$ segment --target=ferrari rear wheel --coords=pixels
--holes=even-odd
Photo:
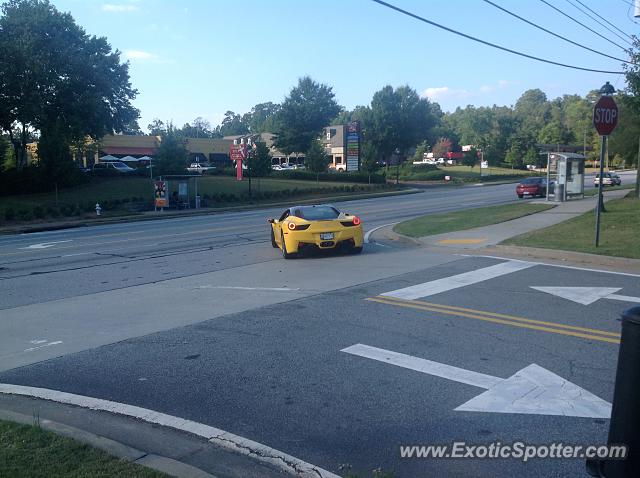
[[[274,232],[272,227],[270,233],[271,239],[271,243],[274,249],[279,247],[276,241],[275,242],[275,237]]]
[[[291,259],[293,256],[293,254],[288,253],[286,248],[286,244],[283,233],[281,236],[282,248],[282,254],[284,259]]]

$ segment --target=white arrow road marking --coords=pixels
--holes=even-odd
[[[28,246],[19,248],[24,250],[27,249],[42,249],[49,248],[61,243],[74,242],[71,240],[64,240],[62,241],[55,241],[42,243],[34,244]]]
[[[640,297],[625,296],[616,294],[622,288],[602,287],[552,287],[532,286],[530,288],[543,292],[563,298],[584,305],[589,305],[600,299],[608,299],[629,302],[640,302]]]
[[[269,464],[288,475],[306,478],[341,478],[335,474],[268,446],[205,424],[147,409],[122,403],[48,389],[0,383],[0,394],[18,395],[39,398],[60,403],[69,404],[93,410],[108,412],[134,418],[150,423],[183,431],[203,438],[224,449],[250,457],[260,462]]]
[[[341,350],[352,355],[363,357],[486,389],[486,391],[456,408],[456,411],[553,415],[594,418],[609,418],[611,414],[611,404],[555,374],[535,364],[531,364],[510,377],[504,379],[420,358],[362,344],[356,344]]]
[[[521,261],[508,261],[506,262],[445,278],[436,280],[381,294],[383,296],[394,297],[407,300],[414,300],[419,298],[426,297],[458,288],[474,284],[535,266],[537,264]]]

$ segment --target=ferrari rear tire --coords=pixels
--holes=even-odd
[[[279,247],[276,241],[275,242],[275,237],[274,232],[272,227],[270,233],[271,239],[271,243],[273,248],[277,248]]]
[[[293,258],[293,254],[288,253],[286,248],[286,244],[283,233],[281,237],[282,245],[282,254],[284,259],[289,259]]]

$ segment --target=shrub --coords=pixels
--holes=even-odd
[[[35,206],[32,211],[33,216],[39,219],[41,219],[45,217],[45,214],[46,212],[44,208],[40,206]]]
[[[32,212],[28,210],[19,210],[18,213],[18,217],[20,220],[27,221],[31,220],[33,217]]]
[[[10,221],[15,220],[16,218],[16,213],[14,209],[12,208],[6,208],[4,212],[4,216],[5,220]]]

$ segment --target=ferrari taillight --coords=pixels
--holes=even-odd
[[[355,216],[353,218],[353,225],[356,226],[360,225],[361,223],[361,221],[359,217]]]
[[[296,224],[292,222],[289,222],[288,225],[288,229],[291,230],[295,230],[296,228]]]

